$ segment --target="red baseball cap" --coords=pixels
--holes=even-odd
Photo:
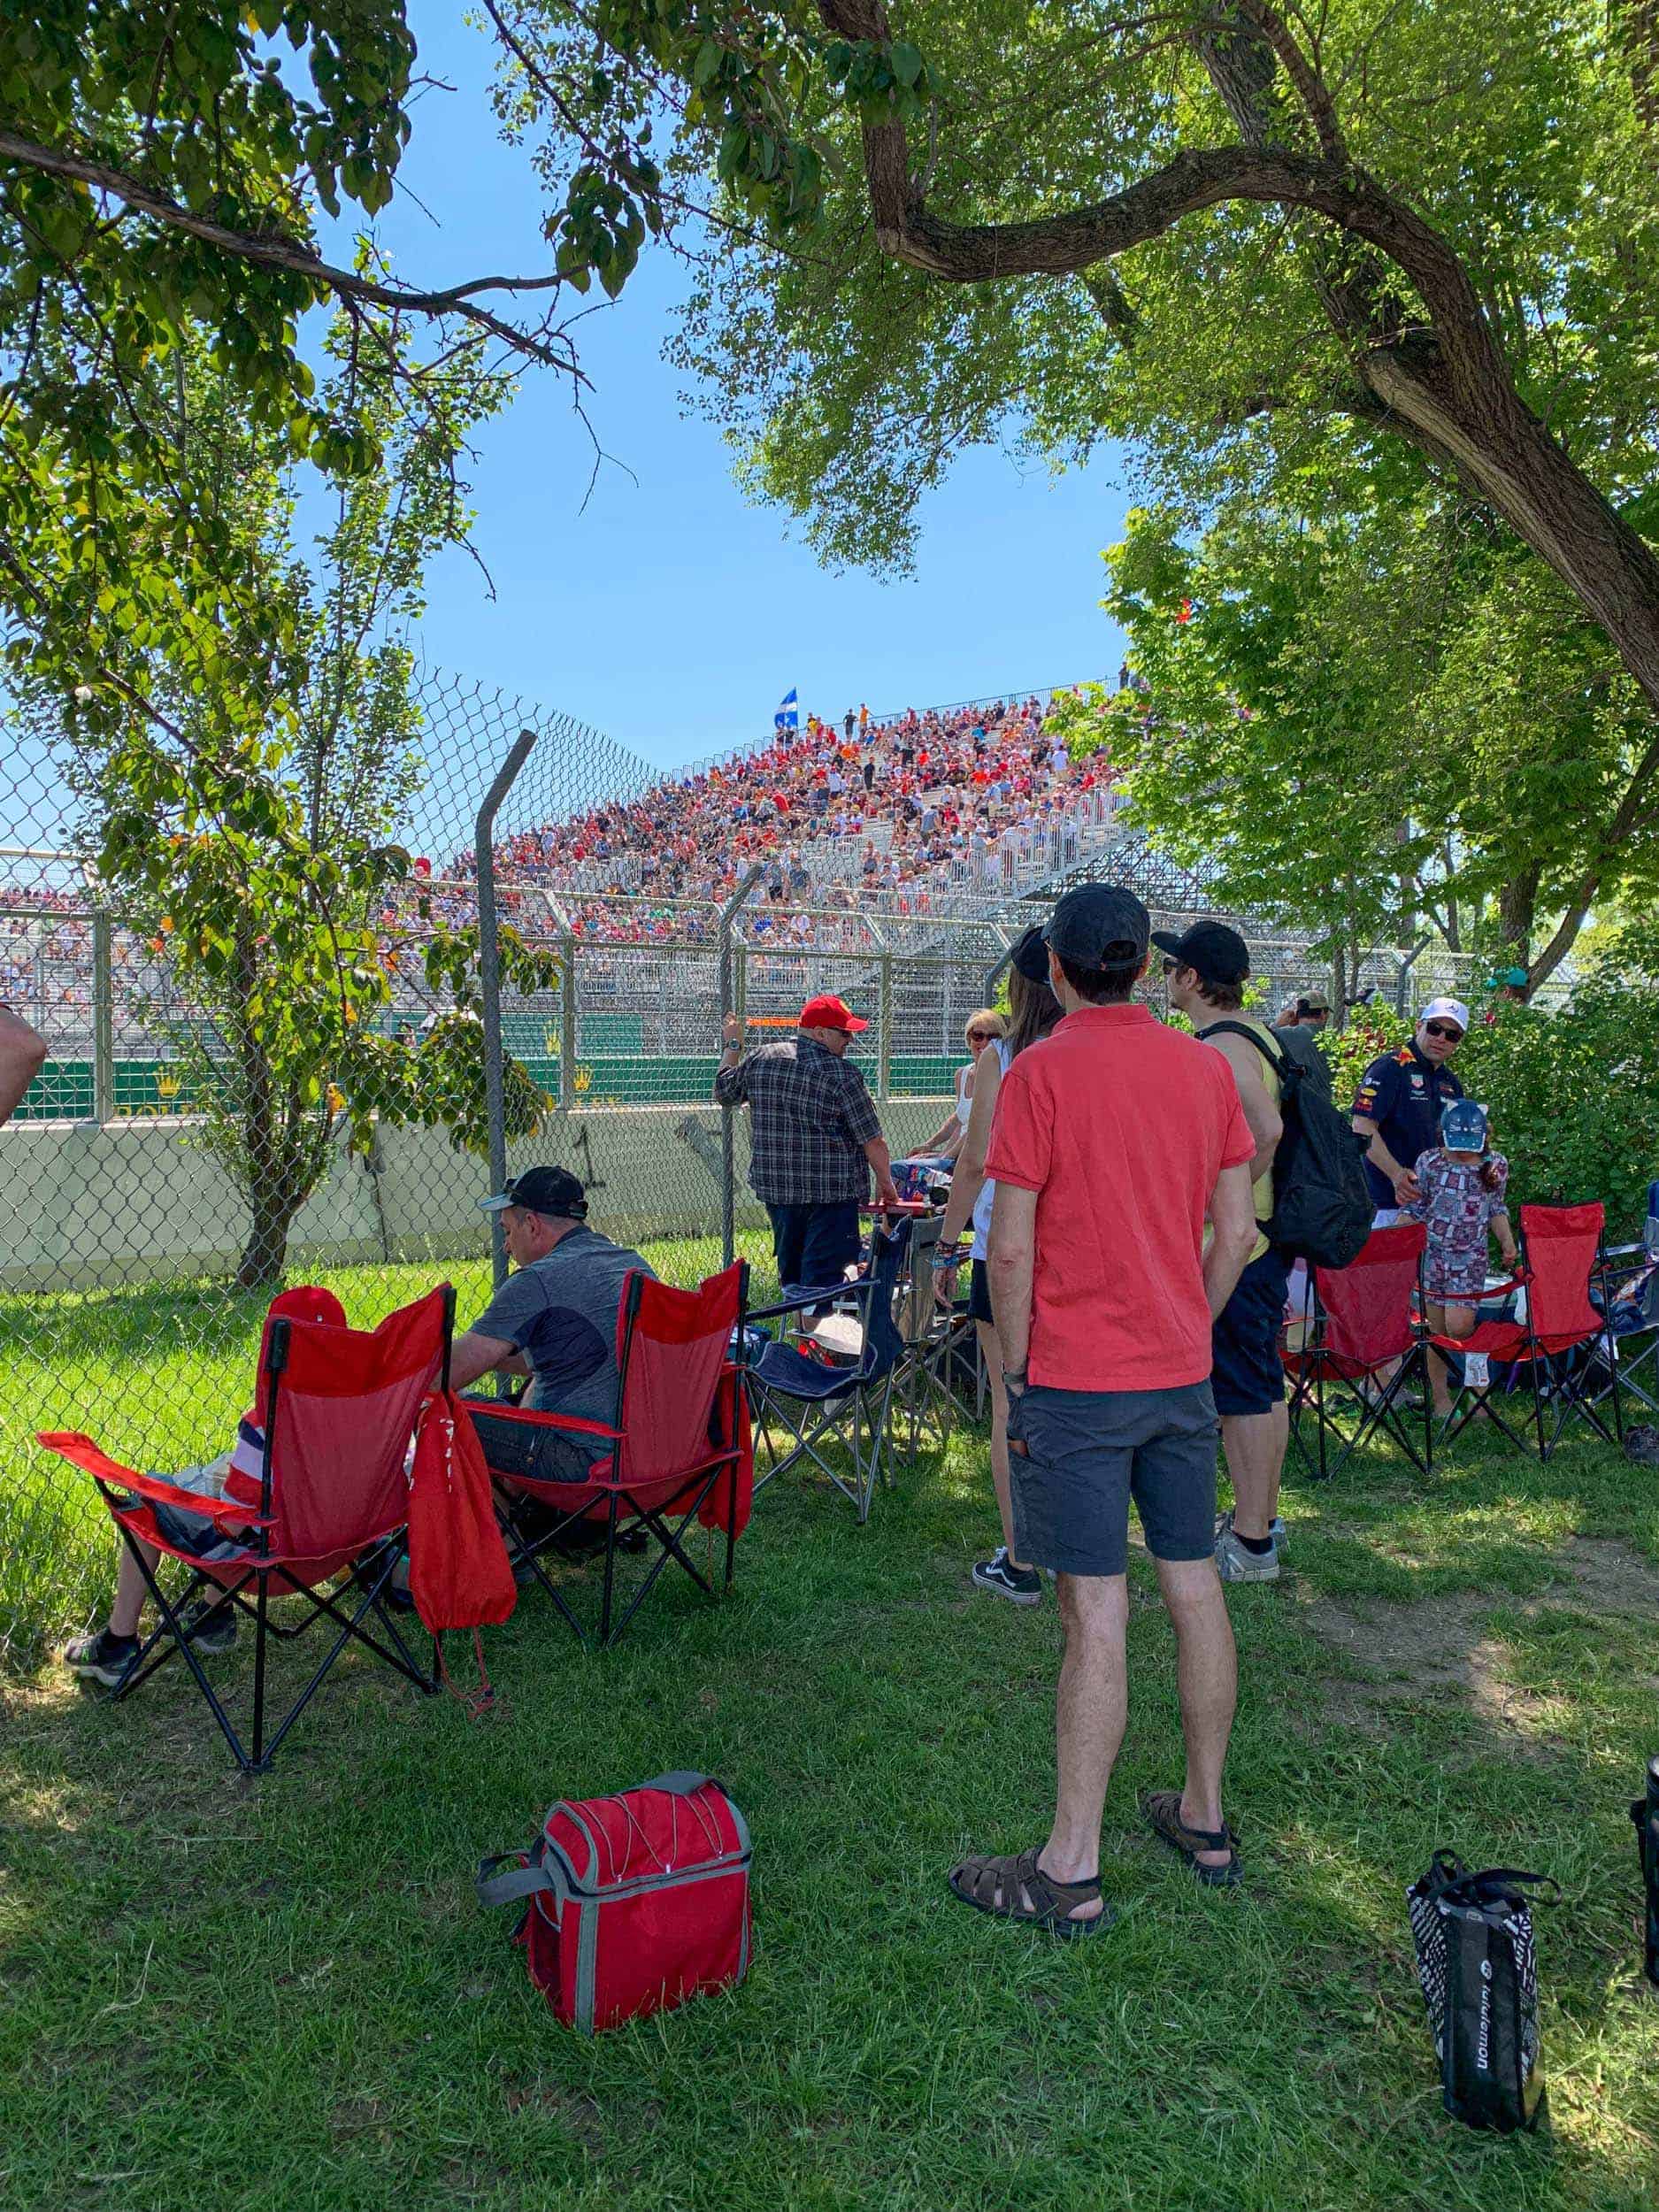
[[[842,1000],[833,995],[820,995],[811,998],[803,1007],[799,1019],[799,1026],[841,1030],[854,1034],[865,1031],[869,1025],[868,1022],[852,1014]]]

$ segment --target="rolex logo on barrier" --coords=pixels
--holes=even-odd
[[[158,1072],[156,1080],[156,1087],[159,1098],[165,1102],[173,1100],[180,1094],[181,1087],[179,1076],[165,1072]]]
[[[544,1030],[543,1042],[544,1051],[549,1056],[557,1056],[560,1048],[560,1040],[557,1029],[550,1025]]]
[[[592,1079],[592,1069],[587,1066],[578,1066],[574,1071],[573,1083],[575,1091],[579,1095],[586,1093],[590,1089]]]

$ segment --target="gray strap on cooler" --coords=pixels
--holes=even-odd
[[[476,1896],[480,1906],[491,1908],[523,1899],[545,1890],[566,1895],[568,1887],[559,1869],[543,1864],[515,1864],[505,1874],[494,1874],[492,1870],[519,1856],[513,1853],[481,1861],[475,1881]]]
[[[689,1796],[712,1778],[702,1773],[677,1770],[657,1776],[636,1786],[641,1789],[656,1789],[676,1794]],[[715,1786],[724,1788],[717,1783]]]

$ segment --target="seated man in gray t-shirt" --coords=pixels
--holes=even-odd
[[[560,1166],[537,1166],[511,1180],[503,1192],[480,1202],[484,1210],[501,1212],[507,1248],[516,1266],[481,1315],[453,1344],[451,1386],[459,1391],[492,1369],[532,1377],[525,1407],[608,1423],[615,1417],[618,1388],[617,1320],[627,1275],[654,1272],[637,1252],[617,1245],[586,1225],[587,1202],[580,1180]],[[572,1436],[547,1439],[539,1451],[539,1463],[557,1479],[580,1479],[591,1462],[610,1454],[608,1440]]]

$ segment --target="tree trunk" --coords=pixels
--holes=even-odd
[[[1499,934],[1502,941],[1515,965],[1530,966],[1530,947],[1541,873],[1540,864],[1533,863],[1502,887],[1498,898]]]
[[[253,1289],[280,1284],[285,1270],[289,1231],[306,1194],[296,1194],[289,1183],[274,1181],[256,1184],[251,1193],[249,1235],[234,1278],[239,1287]]]

